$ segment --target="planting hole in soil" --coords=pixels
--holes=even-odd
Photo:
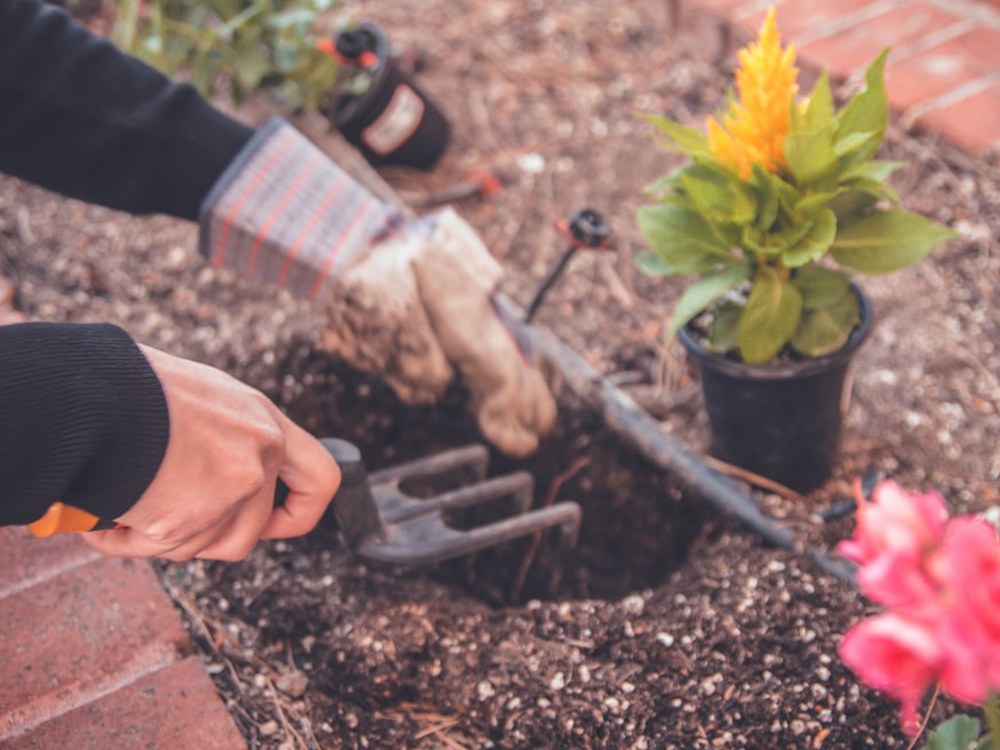
[[[560,422],[536,454],[522,461],[491,451],[488,477],[524,469],[535,477],[534,507],[570,499],[581,504],[584,518],[576,548],[561,550],[556,530],[545,532],[537,543],[532,536],[428,568],[428,575],[493,605],[520,603],[529,599],[578,598],[618,599],[634,591],[655,587],[683,563],[689,546],[699,535],[705,520],[703,506],[689,499],[661,472],[634,454],[579,405],[562,404]],[[466,405],[464,392],[456,386],[437,409],[404,406],[382,383],[349,370],[307,342],[299,342],[277,368],[285,374],[283,391],[273,395],[292,416],[318,435],[343,437],[359,445],[369,472],[481,440]],[[447,514],[455,528],[472,528],[509,515],[511,511],[499,502]],[[403,483],[404,490],[426,498],[463,482],[463,477],[451,473]],[[319,547],[342,545],[329,530],[314,532]],[[310,385],[294,387],[306,379]]]

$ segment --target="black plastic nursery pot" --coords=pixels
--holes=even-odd
[[[860,288],[852,284],[859,301],[861,319],[842,348],[827,356],[793,363],[771,366],[748,365],[708,351],[697,342],[687,328],[680,330],[679,338],[698,368],[711,435],[709,452],[712,456],[765,477],[800,492],[806,492],[819,486],[831,475],[838,459],[842,421],[849,400],[851,379],[849,374],[853,357],[871,330],[872,316],[870,303]]]
[[[448,145],[450,134],[449,122],[441,111],[399,67],[391,56],[387,37],[381,28],[371,23],[361,23],[351,30],[350,44],[374,53],[377,62],[369,68],[371,77],[370,86],[361,94],[340,98],[328,114],[333,126],[374,165],[402,165],[424,170],[432,169]]]

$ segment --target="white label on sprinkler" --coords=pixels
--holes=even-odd
[[[386,155],[398,149],[416,130],[424,114],[425,106],[419,95],[406,85],[400,85],[396,89],[388,105],[379,117],[362,132],[362,139],[371,150],[380,155]]]

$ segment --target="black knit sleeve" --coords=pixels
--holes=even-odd
[[[0,465],[0,525],[29,523],[39,518],[53,502],[60,501],[107,519],[115,519],[132,506],[152,481],[162,461],[170,434],[167,402],[158,378],[139,348],[122,329],[109,325],[27,323],[0,327]]]
[[[253,130],[213,108],[190,85],[174,83],[146,64],[122,53],[109,42],[88,32],[61,9],[32,0],[0,0],[0,170],[62,194],[134,213],[164,213],[196,221],[200,203],[220,175],[253,134]]]

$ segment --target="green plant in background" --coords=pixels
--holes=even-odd
[[[635,259],[641,270],[657,277],[697,274],[700,278],[684,291],[672,313],[670,336],[708,308],[715,313],[707,332],[707,346],[718,353],[735,351],[748,364],[766,364],[789,346],[798,357],[819,357],[841,348],[859,319],[859,304],[846,273],[884,274],[913,264],[955,233],[927,219],[899,208],[898,195],[883,181],[902,164],[874,159],[886,133],[889,111],[883,77],[886,51],[866,70],[866,88],[837,111],[825,71],[806,101],[796,101],[794,45],[782,49],[772,8],[756,42],[739,53],[741,66],[736,73],[738,100],[732,95],[719,121],[709,118],[707,135],[661,116],[646,117],[667,137],[665,145],[690,157],[690,161],[646,189],[659,204],[640,208],[636,218],[652,249]]]
[[[338,62],[316,48],[318,40],[335,32],[329,28],[329,14],[337,0],[116,0],[118,13],[111,39],[122,49],[174,77],[185,77],[206,96],[212,95],[219,80],[227,80],[232,100],[238,105],[257,90],[270,90],[281,109],[293,111],[302,107],[317,107],[327,99],[336,82]]]

